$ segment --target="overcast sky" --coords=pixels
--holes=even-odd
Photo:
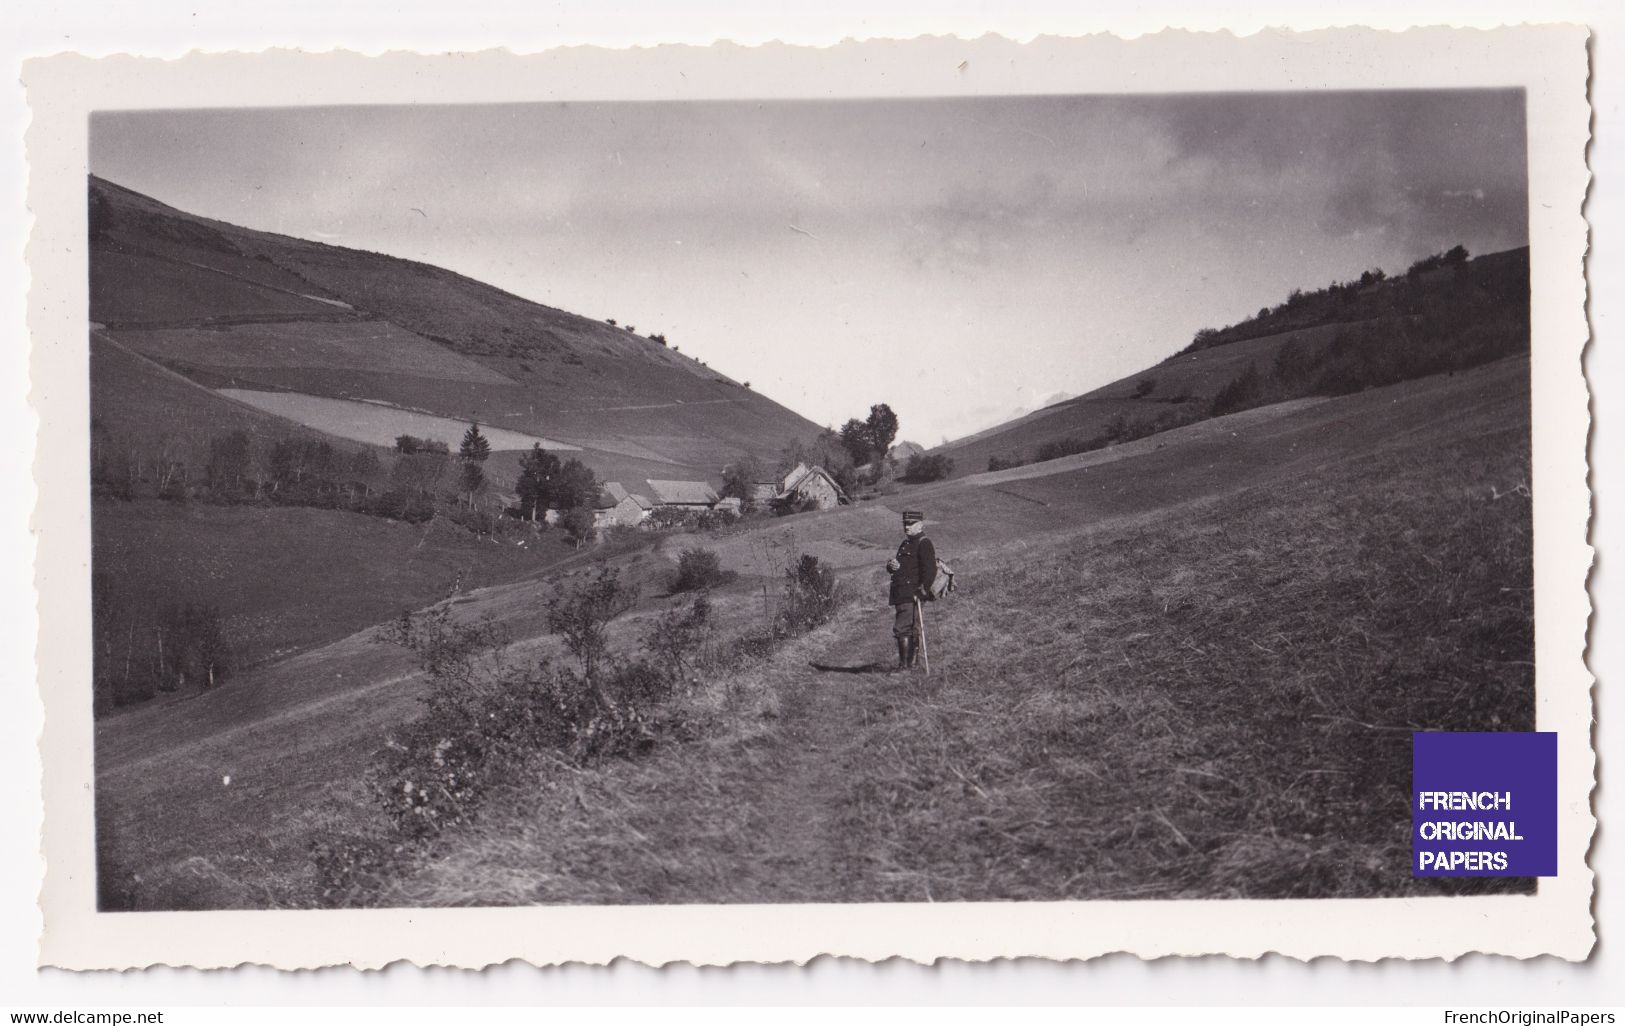
[[[1428,92],[711,103],[393,107],[108,113],[92,118],[92,171],[185,210],[239,224],[432,262],[559,308],[663,333],[676,345],[816,421],[836,425],[884,400],[901,415],[901,437],[931,444],[984,427],[1060,392],[1079,393],[1151,364],[1184,345],[1199,327],[1226,325],[1284,297],[1376,266],[1392,271],[1459,242],[1479,254],[1527,244],[1524,109],[1520,91]]]

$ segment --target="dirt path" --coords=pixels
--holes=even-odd
[[[890,705],[889,691],[907,684],[907,678],[886,673],[879,649],[885,640],[868,620],[851,624],[819,652],[819,665],[841,668],[820,670],[803,662],[780,686],[779,726],[757,755],[757,763],[770,771],[754,774],[750,785],[736,797],[751,808],[750,820],[758,834],[759,860],[739,887],[747,900],[774,902],[850,902],[874,894],[876,885],[869,877],[866,839],[854,830],[846,805],[853,782],[861,778],[869,727]]]
[[[777,901],[850,901],[853,867],[837,825],[839,813],[835,803],[846,787],[846,755],[861,729],[861,712],[868,689],[855,683],[866,678],[824,674],[808,669],[805,680],[786,695],[783,726],[773,760],[783,771],[769,778],[758,797],[763,827],[762,898]]]

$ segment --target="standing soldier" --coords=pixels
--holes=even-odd
[[[893,630],[898,652],[898,672],[914,666],[919,644],[919,630],[916,612],[916,601],[929,600],[931,587],[937,574],[937,563],[933,544],[924,534],[925,523],[922,512],[908,511],[902,514],[904,539],[887,568],[891,573],[889,600],[895,614]]]

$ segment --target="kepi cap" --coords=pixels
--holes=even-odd
[[[904,526],[916,523],[923,523],[925,520],[924,513],[917,511],[905,511],[902,515],[902,519]]]

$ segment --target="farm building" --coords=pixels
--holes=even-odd
[[[650,498],[629,491],[618,482],[608,482],[602,487],[594,508],[594,526],[600,528],[619,525],[624,526],[637,526],[647,518],[654,505]]]
[[[785,505],[798,504],[810,502],[818,509],[828,509],[849,501],[844,491],[829,473],[819,466],[808,467],[799,463],[783,480],[781,488],[773,500],[774,504]]]
[[[710,485],[702,481],[676,481],[647,479],[654,505],[682,510],[706,510],[714,506],[718,500],[718,495]]]

